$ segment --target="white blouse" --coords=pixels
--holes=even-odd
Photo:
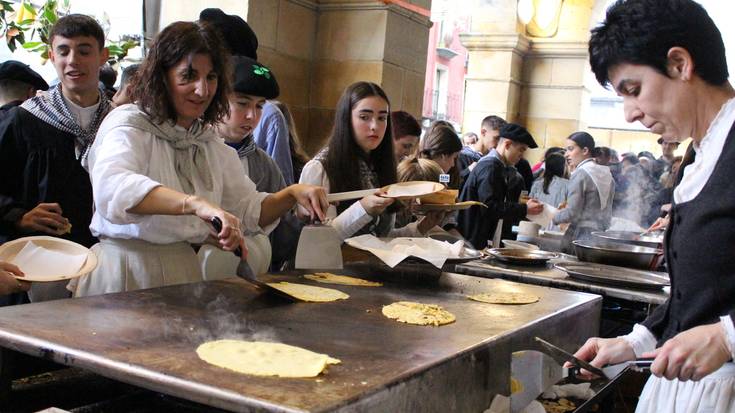
[[[335,205],[330,205],[326,215],[329,220],[331,218],[330,224],[337,232],[342,240],[349,238],[366,225],[372,221],[373,217],[367,213],[360,202],[358,200],[338,215]],[[322,186],[328,194],[330,191],[329,178],[322,164],[319,160],[313,159],[306,163],[302,170],[299,183]],[[418,229],[417,223],[413,222],[402,228],[391,230],[389,237],[421,237],[423,236]]]
[[[158,244],[180,242],[203,243],[210,232],[210,226],[196,216],[141,215],[128,212],[136,205],[153,189],[161,185],[183,192],[175,167],[174,154],[175,150],[171,144],[146,131],[130,127],[116,127],[104,136],[97,136],[89,154],[89,167],[94,197],[95,210],[90,227],[93,236],[129,239],[139,239]],[[194,194],[241,218],[244,233],[268,233],[278,224],[278,220],[263,229],[258,225],[262,202],[269,194],[257,192],[255,185],[245,174],[236,151],[218,139],[208,141],[203,145],[212,176],[213,186],[211,191],[206,190],[201,179],[194,173]]]

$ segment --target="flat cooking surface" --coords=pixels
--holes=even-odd
[[[294,281],[338,289],[349,294],[351,299],[330,303],[290,303],[260,293],[248,284],[238,279],[192,284],[3,308],[0,312],[0,345],[34,355],[39,355],[157,391],[232,410],[265,409],[276,411],[323,411],[336,409],[413,377],[435,366],[529,325],[548,321],[550,316],[569,310],[590,312],[600,297],[540,287],[446,273],[436,284],[421,287],[386,283],[383,287],[373,288],[319,284],[293,275],[261,276],[262,281]],[[194,349],[203,342],[221,337],[278,341],[303,347],[341,359],[343,364],[329,367],[328,373],[312,379],[261,378],[243,375],[209,365],[198,359]],[[439,328],[407,325],[385,318],[381,313],[382,306],[400,300],[409,300],[442,305],[458,317],[455,323]],[[542,297],[538,303],[518,306],[491,305],[467,300],[465,294],[486,291],[532,292]]]

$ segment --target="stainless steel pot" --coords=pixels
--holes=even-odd
[[[663,252],[659,249],[630,245],[611,241],[592,239],[587,240],[577,240],[573,241],[576,254],[580,260],[585,261],[627,267],[645,269],[650,269],[658,255]]]
[[[635,245],[652,248],[659,248],[663,243],[663,235],[642,235],[638,232],[626,231],[606,231],[602,232],[592,232],[593,236],[601,239],[614,241],[626,244]]]

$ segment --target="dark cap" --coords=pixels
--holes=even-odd
[[[508,123],[501,127],[499,131],[499,138],[505,138],[510,140],[528,145],[529,148],[533,149],[538,147],[535,141],[529,132],[523,127],[519,125],[511,123]]]
[[[0,65],[0,80],[13,80],[29,84],[38,90],[46,90],[50,87],[45,80],[36,72],[27,65],[18,61],[12,60],[8,60],[1,64]]]
[[[257,54],[258,42],[256,34],[248,24],[240,17],[236,15],[228,15],[218,8],[207,8],[202,11],[199,16],[200,20],[208,23],[219,30],[225,42],[225,45],[232,55],[246,56],[257,60]]]
[[[272,99],[276,98],[280,92],[278,84],[273,73],[265,66],[250,58],[242,56],[234,56],[232,60],[233,68],[233,90],[235,92]]]

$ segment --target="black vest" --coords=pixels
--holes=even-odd
[[[701,191],[693,200],[680,204],[674,204],[671,211],[669,227],[666,234],[665,248],[671,282],[671,295],[668,301],[657,309],[643,324],[658,337],[660,345],[680,332],[697,326],[718,322],[721,315],[735,316],[735,128],[735,124],[729,132],[725,145],[711,176]]]

